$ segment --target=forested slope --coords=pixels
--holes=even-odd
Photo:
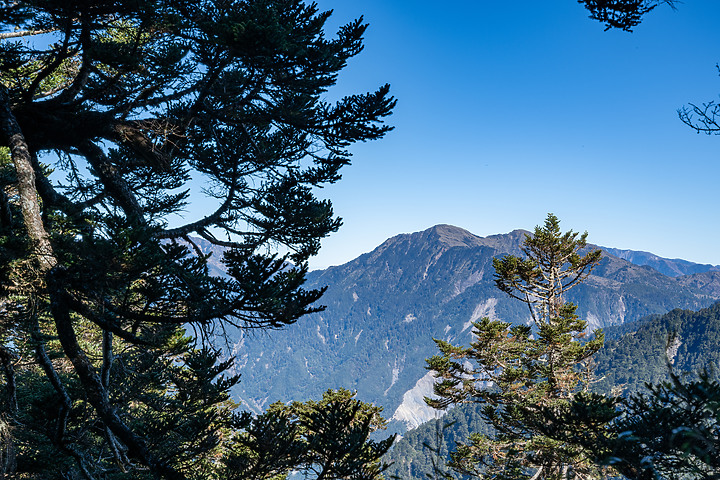
[[[595,357],[597,364],[596,375],[599,379],[595,389],[607,394],[614,388],[631,392],[643,389],[646,382],[657,383],[668,379],[667,359],[671,362],[675,373],[691,375],[705,369],[713,370],[718,367],[720,360],[720,302],[710,307],[697,311],[676,309],[662,316],[653,316],[639,323],[636,330],[628,332],[621,336],[609,340],[604,348]],[[611,330],[610,335],[615,336]]]

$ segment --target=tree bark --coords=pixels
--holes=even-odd
[[[12,216],[9,199],[6,193],[3,189],[0,189],[0,224],[5,227],[12,227],[13,223]]]
[[[4,87],[0,87],[0,129],[11,151],[11,157],[17,173],[19,199],[25,227],[33,246],[35,256],[38,262],[41,273],[48,271],[57,264],[49,238],[43,224],[38,194],[35,183],[35,174],[32,164],[32,158],[23,133],[11,109],[7,91]]]

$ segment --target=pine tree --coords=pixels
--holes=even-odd
[[[370,434],[384,428],[387,423],[380,414],[383,408],[368,405],[355,399],[355,393],[342,389],[337,391],[328,390],[320,401],[297,402],[287,405],[279,402],[271,405],[262,415],[252,420],[242,436],[237,437],[234,446],[234,452],[226,461],[228,467],[223,478],[229,480],[249,480],[274,478],[278,476],[282,478],[294,469],[318,479],[340,479],[375,480],[389,466],[379,461],[394,441],[394,436],[379,442],[367,439]]]
[[[649,386],[647,392],[633,395],[625,400],[622,414],[611,426],[611,438],[612,456],[603,459],[630,478],[681,478],[704,479],[718,478],[720,470],[720,383],[705,371],[695,380],[685,381],[672,372],[671,381]]]
[[[587,234],[561,233],[558,219],[550,213],[543,226],[535,228],[534,234],[526,237],[522,248],[525,258],[507,256],[494,260],[496,284],[503,291],[527,304],[530,312],[529,324],[515,325],[486,318],[474,323],[474,340],[468,348],[435,339],[441,354],[428,359],[428,368],[436,373],[435,393],[439,398],[426,400],[432,407],[443,408],[460,403],[480,403],[485,421],[494,428],[494,435],[471,434],[469,443],[459,445],[449,465],[462,474],[487,478],[546,478],[583,478],[597,472],[581,445],[560,441],[546,434],[548,413],[566,407],[576,395],[588,387],[587,378],[581,366],[603,343],[603,334],[596,330],[592,338],[585,340],[587,323],[577,317],[575,305],[564,301],[563,293],[584,280],[601,258],[599,249],[581,254],[586,245]]]
[[[360,19],[343,26],[329,38],[324,25],[331,14],[299,0],[144,0],[112,1],[22,0],[0,3],[0,362],[0,468],[18,478],[218,478],[246,423],[240,422],[227,391],[239,378],[228,374],[230,366],[206,340],[228,328],[279,328],[321,308],[315,305],[323,291],[303,290],[308,258],[317,252],[321,239],[340,226],[329,202],[315,198],[316,188],[335,182],[350,160],[349,145],[382,137],[391,129],[382,122],[395,105],[388,87],[330,102],[325,97],[349,59],[361,52],[365,24]],[[228,250],[223,258],[229,277],[213,277],[196,237]],[[202,202],[205,215],[182,224],[188,203]]]
[[[671,381],[646,385],[648,390],[621,397],[590,393],[577,397],[565,409],[549,413],[553,424],[563,426],[551,432],[555,437],[583,445],[591,458],[598,464],[610,466],[626,478],[639,480],[668,479],[716,479],[720,470],[720,383],[707,372],[702,373],[695,379],[685,380],[670,370]]]

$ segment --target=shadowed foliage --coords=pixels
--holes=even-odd
[[[382,122],[396,104],[386,84],[374,92],[328,101],[327,94],[349,59],[361,52],[365,23],[356,19],[329,36],[324,25],[331,14],[298,0],[84,0],[0,2],[0,360],[2,371],[0,421],[0,471],[22,478],[215,478],[230,474],[224,460],[242,455],[237,439],[250,424],[254,432],[277,425],[264,416],[249,423],[236,415],[227,391],[239,380],[207,341],[228,328],[279,328],[322,308],[314,304],[324,291],[303,289],[308,258],[317,252],[322,238],[340,227],[329,202],[315,198],[315,188],[338,181],[352,143],[380,138],[391,129]],[[191,235],[226,248],[227,277],[210,276],[206,260]],[[370,443],[358,462],[341,464],[371,479],[376,455],[384,446]],[[321,404],[318,414],[355,417],[363,407],[350,401]],[[271,476],[310,463],[290,451]],[[188,206],[201,201],[203,215],[185,222]],[[363,445],[369,426],[354,432],[353,442]]]

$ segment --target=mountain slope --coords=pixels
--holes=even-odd
[[[720,302],[698,311],[675,309],[662,316],[652,316],[634,325],[627,326],[619,337],[611,329],[606,347],[599,351],[595,357],[596,367],[596,376],[600,379],[596,386],[597,390],[607,393],[613,388],[628,391],[638,391],[644,388],[645,383],[657,383],[668,379],[667,359],[670,361],[676,373],[691,375],[705,369],[716,372],[720,364]]]
[[[374,250],[344,265],[309,273],[308,287],[330,286],[321,302],[328,307],[326,311],[306,317],[283,331],[261,333],[251,337],[241,333],[234,348],[242,380],[233,393],[250,409],[261,410],[275,400],[290,401],[316,397],[329,387],[344,387],[358,391],[359,399],[385,406],[385,415],[412,427],[434,415],[418,401],[429,392],[424,359],[435,353],[433,337],[464,344],[470,342],[471,322],[486,316],[514,322],[527,322],[529,317],[525,305],[509,298],[496,289],[493,279],[492,257],[510,253],[518,255],[521,242],[527,232],[517,230],[504,235],[478,237],[458,227],[439,225],[422,232],[394,236]],[[675,308],[699,309],[720,299],[720,291],[712,278],[668,277],[647,266],[639,266],[607,254],[586,283],[571,291],[569,298],[580,306],[579,313],[594,326],[616,325]]]

